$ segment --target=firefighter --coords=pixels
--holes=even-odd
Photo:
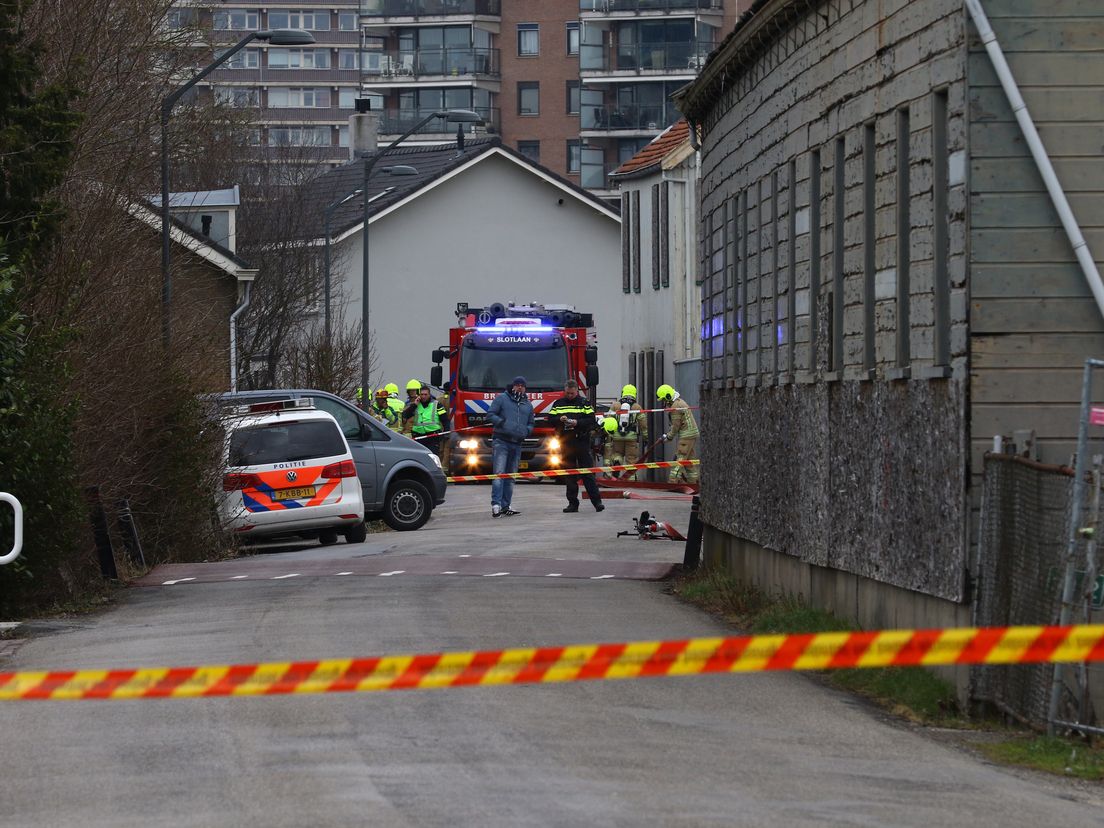
[[[688,405],[670,385],[664,384],[657,389],[657,398],[663,406],[669,409],[670,423],[668,430],[661,438],[664,442],[675,441],[676,460],[688,460],[694,458],[696,445],[699,432],[694,416]],[[698,470],[696,466],[675,466],[670,469],[669,482],[698,482]]]
[[[615,461],[616,452],[612,444],[616,439],[618,420],[615,416],[607,415],[601,420],[601,428],[595,429],[596,438],[594,442],[596,449],[596,461],[599,454],[602,460],[601,465],[612,465],[619,461]]]
[[[620,409],[610,412],[617,415],[616,432],[612,438],[611,457],[611,465],[632,464],[639,462],[642,440],[646,443],[648,439],[647,416],[642,413],[642,408],[637,399],[637,390],[634,385],[626,384],[622,389],[622,395],[620,399]],[[623,472],[623,479],[636,480],[637,470]]]
[[[391,398],[385,388],[381,388],[376,391],[373,407],[373,413],[392,430],[397,432],[401,430],[401,422],[402,404],[397,400]]]
[[[396,383],[390,382],[384,386],[387,392],[389,397],[398,400],[399,398],[399,389]]]
[[[412,432],[412,427],[413,407],[417,402],[423,384],[420,380],[414,379],[410,379],[405,386],[407,398],[404,404],[404,411],[402,425],[402,432],[410,436]]]
[[[444,434],[440,442],[440,451],[439,456],[445,473],[449,474],[449,465],[451,457],[451,435]],[[442,393],[437,399],[439,408],[444,412],[443,429],[448,432],[450,425],[450,421],[448,415],[450,401],[448,393]]]
[[[555,428],[560,437],[569,468],[586,468],[594,465],[591,447],[591,433],[597,425],[594,410],[589,401],[579,393],[578,383],[569,379],[564,386],[564,396],[554,402],[547,412],[547,419]],[[585,474],[566,477],[566,492],[568,505],[563,511],[567,513],[579,512],[578,483],[581,476],[592,505],[598,513],[604,510],[599,490],[593,474]]]
[[[406,410],[412,410],[412,414],[409,419],[412,436],[423,446],[434,453],[439,453],[441,439],[440,432],[446,430],[447,418],[447,411],[438,401],[433,399],[429,386],[422,385],[417,396],[414,401]]]

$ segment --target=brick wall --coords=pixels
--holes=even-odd
[[[710,95],[687,94],[684,105],[704,127],[702,163],[703,389],[703,518],[717,530],[808,561],[956,601],[964,598],[966,450],[966,21],[961,0],[827,0],[814,4],[781,0],[763,6],[705,71],[696,86]]]

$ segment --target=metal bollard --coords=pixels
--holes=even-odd
[[[21,554],[23,542],[23,513],[20,501],[10,493],[0,492],[0,502],[5,502],[11,505],[14,513],[14,538],[12,550],[0,557],[0,565],[9,564],[16,560]]]
[[[144,569],[146,565],[135,520],[132,513],[128,499],[123,498],[116,501],[117,519],[117,525],[123,540],[126,551],[131,561]]]
[[[683,569],[688,572],[696,570],[700,563],[700,556],[703,530],[699,515],[700,505],[700,497],[695,495],[692,500],[692,505],[684,553]]]
[[[105,511],[101,499],[99,486],[89,486],[85,491],[89,505],[94,539],[102,577],[111,580],[119,580]]]

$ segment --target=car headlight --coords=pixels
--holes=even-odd
[[[468,450],[478,448],[478,441],[471,439],[464,439],[459,442],[459,448]]]
[[[442,466],[440,459],[437,454],[430,452],[426,452],[436,466],[441,470]]]
[[[554,451],[559,450],[561,446],[560,439],[553,437],[548,440],[547,445],[548,449]]]

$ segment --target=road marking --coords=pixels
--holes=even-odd
[[[179,579],[164,581],[162,585],[173,585],[190,581],[196,580],[196,577],[185,577]]]
[[[297,573],[291,573],[279,576],[275,576],[270,579],[274,580],[286,579],[290,578],[297,577],[301,574]]]
[[[231,580],[238,580],[245,579],[249,577],[248,575],[238,575],[236,576],[232,576]]]
[[[472,556],[469,554],[461,554],[457,557],[464,558],[468,558]]]
[[[400,574],[404,574],[405,570],[398,570],[394,571],[379,573],[379,577],[387,577]]]
[[[589,579],[599,580],[597,579],[612,579],[617,576],[610,574],[604,574],[606,575],[593,576]]]
[[[445,571],[439,574],[446,575],[451,575],[458,574],[458,571]]]
[[[347,576],[352,575],[355,573],[348,571],[342,571],[344,572],[340,572],[336,573],[336,575],[341,576]]]
[[[483,577],[494,577],[505,576],[511,574],[508,572],[498,572],[494,573],[488,573],[483,575]]]
[[[562,577],[562,573],[549,573],[544,577]]]

